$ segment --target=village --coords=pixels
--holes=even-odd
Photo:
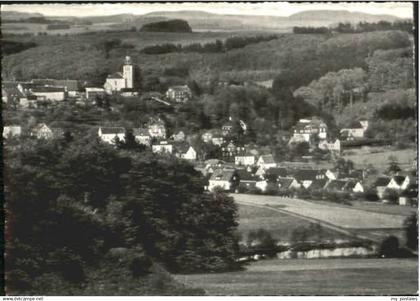
[[[356,169],[353,163],[340,158],[344,150],[351,148],[367,148],[376,142],[365,139],[365,133],[369,126],[369,120],[356,120],[341,130],[335,139],[329,139],[327,124],[318,116],[298,120],[286,145],[295,145],[301,143],[307,145],[312,153],[322,157],[327,155],[341,164],[321,164],[310,155],[302,156],[301,160],[292,162],[276,160],[273,154],[257,145],[243,143],[241,137],[247,134],[247,122],[226,116],[226,121],[221,128],[187,134],[183,131],[177,131],[168,137],[165,122],[157,116],[150,119],[143,127],[130,129],[114,126],[99,126],[96,133],[102,142],[114,145],[125,140],[128,130],[138,143],[158,154],[171,155],[190,161],[208,180],[205,190],[212,191],[217,188],[228,192],[275,195],[303,198],[341,199],[342,203],[351,199],[366,199],[380,202],[411,206],[417,206],[417,180],[414,161],[410,169],[403,170],[394,162],[389,163],[394,166],[386,172],[373,175],[366,168]],[[52,105],[72,99],[76,105],[85,106],[106,95],[117,94],[123,97],[137,97],[138,93],[134,87],[134,71],[132,59],[128,56],[124,59],[123,72],[117,72],[108,76],[103,87],[82,87],[78,80],[33,79],[29,82],[2,82],[2,101],[21,110],[35,108],[47,103]],[[3,137],[6,141],[10,138],[25,135],[39,139],[51,139],[63,137],[65,130],[40,123],[33,126],[26,134],[20,125],[14,124],[4,125]],[[148,100],[168,106],[185,104],[191,100],[192,92],[187,85],[170,86],[164,95],[148,96]],[[196,149],[191,142],[198,134],[202,142],[202,149]],[[206,147],[212,150],[213,156],[203,156]]]

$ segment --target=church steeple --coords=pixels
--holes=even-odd
[[[132,61],[130,56],[126,56],[125,58],[124,65],[132,65]]]
[[[123,69],[123,76],[125,80],[125,87],[128,88],[132,89],[134,82],[133,84],[134,73],[132,61],[130,56],[126,56],[125,59]]]

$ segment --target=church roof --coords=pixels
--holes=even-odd
[[[116,79],[120,79],[124,78],[122,73],[121,72],[117,72],[109,75],[108,76],[107,78]]]

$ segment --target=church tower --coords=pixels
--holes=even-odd
[[[123,77],[125,80],[125,88],[129,88],[131,89],[133,88],[134,78],[134,68],[130,56],[126,56],[123,68]]]

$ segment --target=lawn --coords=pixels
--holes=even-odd
[[[388,157],[393,156],[397,159],[398,163],[402,169],[412,167],[413,162],[417,157],[417,151],[413,148],[414,149],[394,150],[387,150],[379,152],[366,152],[362,150],[351,150],[351,154],[344,154],[343,157],[344,159],[353,161],[356,167],[360,168],[369,164],[371,164],[379,171],[383,171],[387,169],[389,164]]]
[[[244,240],[249,232],[261,228],[269,231],[274,239],[284,242],[290,242],[292,231],[300,227],[309,227],[311,223],[302,219],[268,209],[255,207],[247,205],[239,204],[238,208],[239,218],[239,225],[238,230]],[[322,237],[327,240],[342,239],[346,237],[343,235],[330,229],[322,228]],[[315,232],[314,235],[318,235]]]
[[[213,274],[177,275],[177,280],[191,286],[204,288],[208,295],[411,295],[416,294],[418,287],[418,261],[413,259],[313,259],[309,260],[295,259],[288,260],[267,260],[251,263],[244,271],[236,272]]]
[[[279,209],[310,219],[323,222],[346,229],[391,229],[402,228],[406,217],[401,215],[391,214],[387,214],[362,210],[354,209],[350,207],[340,207],[323,203],[312,202],[296,199],[273,196],[250,195],[244,194],[232,194],[236,201],[243,204],[268,205],[275,207],[281,206]]]

